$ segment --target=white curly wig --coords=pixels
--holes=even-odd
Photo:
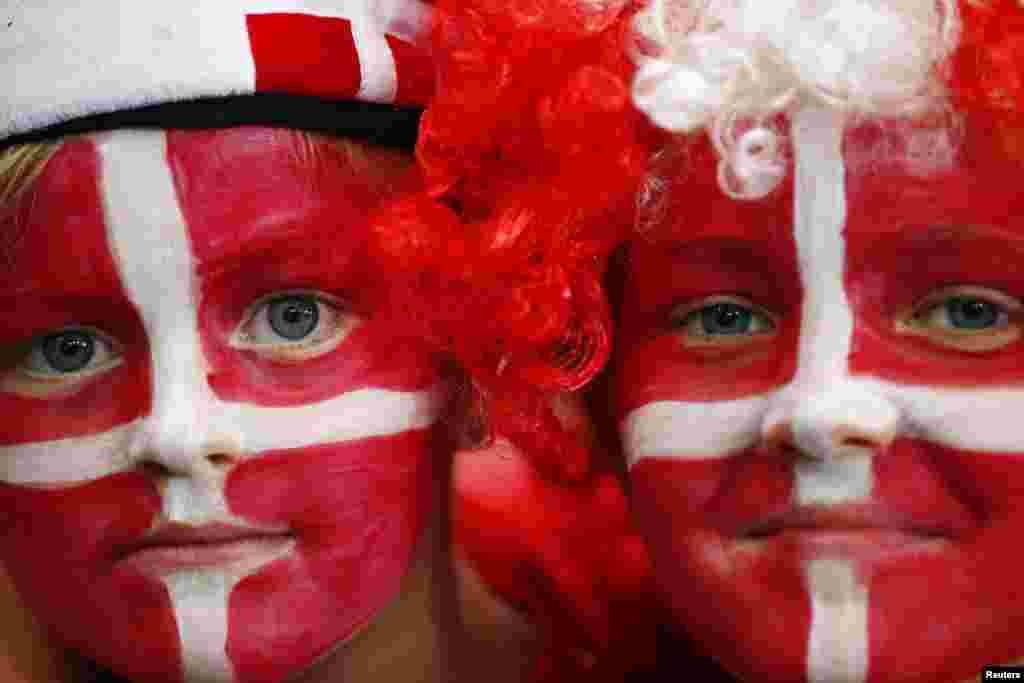
[[[953,52],[959,37],[959,16],[956,0],[653,0],[636,18],[637,48],[635,59],[638,68],[633,93],[635,103],[658,127],[675,132],[707,130],[720,157],[719,180],[724,193],[736,198],[759,198],[771,192],[787,173],[783,139],[771,123],[777,116],[804,107],[826,107],[851,115],[898,116],[915,114],[940,107],[945,97],[936,67]]]

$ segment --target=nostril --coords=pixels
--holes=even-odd
[[[170,469],[164,465],[158,462],[149,460],[141,462],[139,467],[143,474],[154,479],[163,479],[169,477],[172,473]]]
[[[873,449],[878,447],[878,443],[874,440],[866,437],[854,436],[853,436],[840,439],[840,446],[864,449]]]
[[[232,456],[222,453],[214,453],[207,456],[207,461],[214,466],[220,468],[225,468],[234,464],[235,460]]]

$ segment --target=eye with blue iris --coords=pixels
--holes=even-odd
[[[28,396],[45,397],[75,390],[87,381],[120,365],[123,360],[119,344],[110,336],[94,328],[74,326],[48,332],[34,338],[14,352],[15,361],[0,377],[0,389]]]
[[[724,296],[714,296],[685,304],[674,310],[671,316],[672,326],[683,338],[685,342],[692,345],[741,344],[774,332],[776,325],[771,315],[759,307],[740,297]]]
[[[928,295],[914,309],[908,319],[897,321],[897,331],[924,337],[940,345],[968,352],[981,352],[999,349],[1019,338],[1020,330],[1015,320],[1022,307],[1021,301],[998,290],[974,286],[943,287]]]
[[[295,363],[319,357],[335,349],[358,322],[358,318],[346,310],[344,305],[335,298],[321,292],[296,291],[275,293],[260,299],[248,309],[230,341],[232,347],[252,351],[277,362]]]

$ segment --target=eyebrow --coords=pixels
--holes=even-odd
[[[333,225],[328,229],[317,229],[314,236],[299,235],[294,222],[278,231],[264,233],[257,237],[232,241],[209,253],[201,260],[195,260],[195,274],[201,279],[218,278],[255,268],[262,268],[260,276],[272,279],[274,274],[268,266],[275,264],[286,266],[289,273],[309,275],[328,275],[344,278],[351,266],[357,259],[363,241],[359,239],[347,239],[341,226]]]

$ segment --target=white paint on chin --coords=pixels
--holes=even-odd
[[[811,618],[807,652],[807,683],[863,683],[867,677],[869,656],[868,649],[868,589],[858,573],[856,565],[850,560],[835,558],[822,558],[808,561],[804,567],[804,582],[810,600]]]
[[[230,594],[241,577],[227,575],[221,568],[175,572],[163,579],[169,594],[178,629],[184,669],[184,680],[189,683],[231,683],[234,679],[234,672],[228,657],[226,649],[228,634],[228,608]]]
[[[177,624],[183,657],[184,678],[187,683],[231,683],[236,679],[227,652],[230,595],[241,580],[254,573],[267,564],[287,554],[294,546],[289,546],[275,554],[251,557],[224,567],[200,568],[176,571],[161,578],[168,591]]]

